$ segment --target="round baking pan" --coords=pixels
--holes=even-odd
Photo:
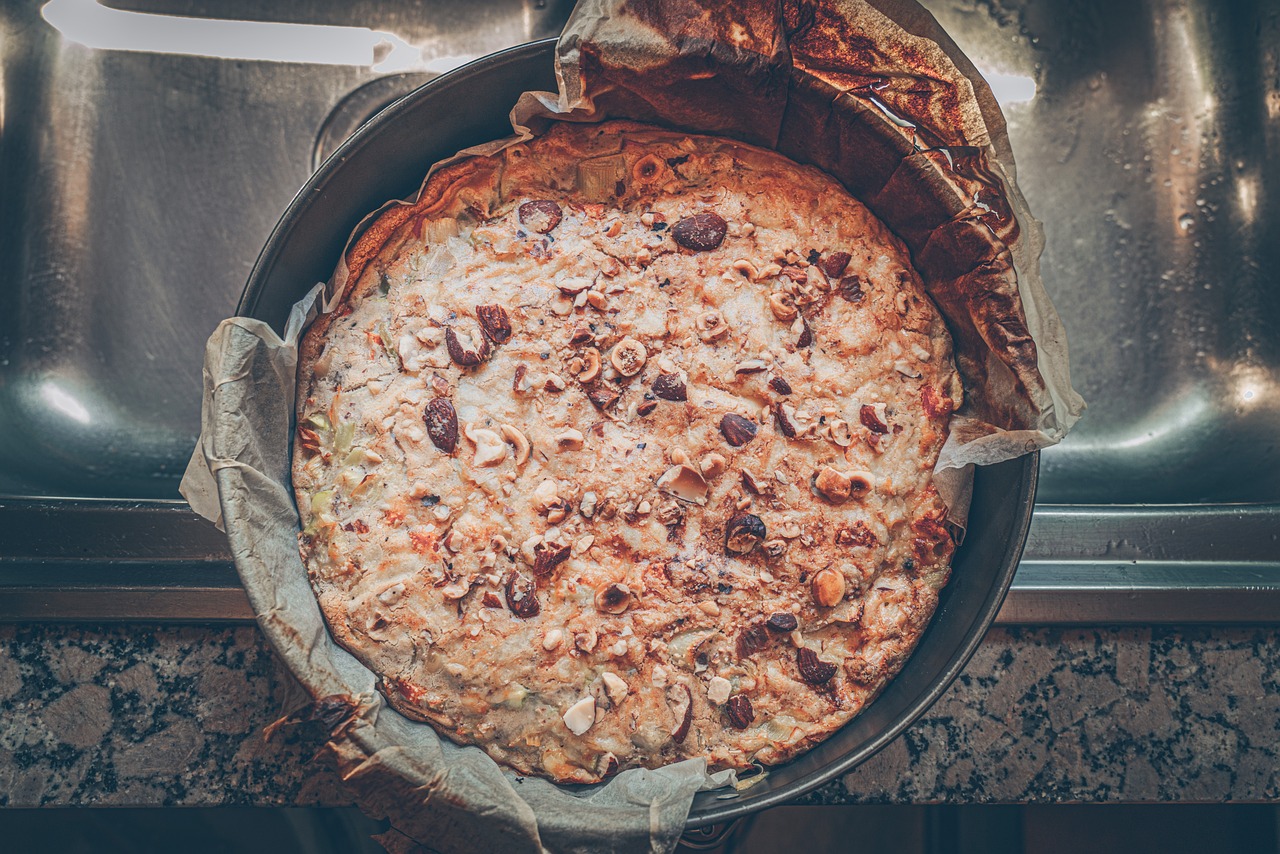
[[[250,276],[237,313],[265,320],[281,332],[291,306],[317,282],[329,279],[348,236],[364,216],[388,200],[413,195],[431,165],[465,147],[510,135],[508,112],[522,91],[556,89],[553,67],[554,38],[493,54],[439,77],[381,111],[335,151],[294,198],[271,235]],[[1035,453],[977,470],[967,534],[954,556],[952,579],[942,593],[937,612],[902,671],[861,714],[817,747],[770,772],[766,779],[731,798],[732,790],[698,794],[690,813],[687,826],[696,828],[727,821],[792,799],[855,767],[897,736],[941,696],[967,663],[1000,608],[1023,550],[1035,494],[1039,455]]]

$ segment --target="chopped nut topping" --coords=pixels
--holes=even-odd
[[[738,730],[744,730],[751,725],[755,717],[751,702],[748,697],[742,694],[730,697],[724,708],[731,725]]]
[[[873,476],[870,472],[862,471],[855,471],[847,473],[850,483],[850,496],[860,500],[864,498],[872,491],[873,485]]]
[[[534,490],[532,496],[534,508],[543,513],[560,501],[557,483],[552,479],[544,479]]]
[[[586,298],[587,303],[597,310],[602,311],[606,310],[609,305],[608,299],[603,293],[593,290],[587,293]]]
[[[514,460],[517,466],[521,466],[528,461],[531,451],[531,443],[520,430],[509,424],[502,424],[499,429],[503,438],[514,446]]]
[[[528,579],[516,572],[512,572],[507,579],[505,589],[505,596],[508,607],[515,616],[522,619],[527,619],[537,615],[541,609],[536,596],[536,589],[534,584]]]
[[[754,264],[748,260],[742,259],[733,262],[732,269],[738,272],[747,278],[752,281],[756,281],[759,274],[758,270]]]
[[[477,366],[490,357],[492,350],[489,340],[483,333],[478,334],[472,333],[468,335],[470,346],[466,346],[452,327],[448,327],[445,331],[445,338],[448,351],[452,360],[459,366],[465,368]]]
[[[636,412],[640,417],[645,417],[651,414],[656,410],[658,405],[657,401],[649,400],[651,401],[643,401],[637,405]]]
[[[576,296],[586,291],[591,287],[593,283],[590,279],[582,278],[571,278],[556,281],[556,286],[560,292],[568,296]]]
[[[728,680],[719,676],[715,676],[709,680],[707,688],[707,697],[710,702],[716,705],[721,705],[728,701],[732,690],[732,683]]]
[[[682,247],[694,251],[708,251],[719,247],[727,232],[727,223],[723,218],[712,212],[704,212],[680,219],[671,229],[673,240]]]
[[[656,484],[658,489],[684,502],[705,505],[707,501],[708,484],[698,471],[686,464],[681,464],[670,468],[659,477]]]
[[[507,445],[497,433],[489,429],[477,428],[471,424],[467,424],[463,431],[468,440],[474,444],[476,449],[473,459],[473,464],[478,467],[492,466],[501,462],[506,458],[508,451]]]
[[[599,409],[603,411],[609,408],[617,402],[621,396],[620,392],[608,387],[597,386],[593,386],[586,391],[588,399]]]
[[[803,318],[799,318],[797,321],[800,325],[799,335],[796,346],[799,348],[806,348],[812,346],[814,339],[811,328]],[[795,325],[793,323],[793,330]]]
[[[476,306],[477,317],[482,330],[495,344],[503,344],[511,338],[513,330],[508,313],[502,306],[494,304]]]
[[[770,379],[768,384],[771,389],[784,396],[792,394],[792,389],[788,382],[783,378],[779,376],[775,376]]]
[[[775,559],[780,557],[785,553],[787,545],[785,540],[781,539],[774,539],[765,542],[763,546],[765,554],[768,558]]]
[[[567,387],[566,381],[557,374],[553,373],[548,373],[544,382],[544,390],[553,393],[558,393],[564,391]]]
[[[718,604],[713,600],[703,600],[696,605],[701,611],[709,616],[715,617],[720,615],[721,610]]]
[[[811,592],[816,603],[822,607],[827,608],[835,607],[843,600],[846,590],[846,581],[843,574],[830,566],[816,572],[811,581]]]
[[[570,547],[543,543],[535,548],[535,561],[533,567],[534,575],[544,577],[551,574],[557,567],[568,559],[570,555]]]
[[[766,626],[771,630],[784,633],[792,632],[798,628],[798,619],[792,614],[784,612],[779,612],[769,616],[766,622]]]
[[[822,661],[812,649],[806,647],[802,647],[797,650],[797,663],[800,674],[804,681],[813,685],[821,685],[831,680],[837,672],[837,666],[833,663]]]
[[[756,424],[740,415],[731,413],[725,415],[720,421],[720,430],[728,443],[735,448],[746,444],[756,437],[757,429]]]
[[[424,410],[423,416],[429,438],[435,447],[446,453],[451,453],[455,450],[458,438],[458,423],[456,411],[451,401],[438,396],[428,403]]]
[[[753,495],[762,495],[765,490],[759,478],[748,470],[743,469],[741,473],[741,478],[744,489],[749,493]]]
[[[845,448],[850,447],[853,443],[853,434],[850,425],[844,419],[836,419],[829,423],[829,432],[833,442],[839,446]]]
[[[878,544],[878,540],[862,521],[854,521],[851,526],[839,528],[835,536],[835,543],[842,546],[853,547],[869,547]]]
[[[735,645],[736,654],[740,658],[746,658],[768,647],[770,640],[769,636],[763,624],[756,623],[739,632]]]
[[[563,451],[568,450],[580,450],[584,445],[585,437],[580,431],[570,428],[557,435],[555,439],[558,448]]]
[[[595,514],[597,503],[597,497],[595,493],[590,491],[584,493],[579,504],[579,511],[583,517],[588,519],[592,518]]]
[[[577,347],[593,343],[596,337],[589,327],[581,325],[574,328],[569,340],[571,346]]]
[[[603,586],[596,592],[594,600],[596,609],[604,613],[616,615],[624,613],[630,605],[631,591],[627,585],[620,583],[610,583]]]
[[[787,438],[795,438],[800,433],[802,428],[796,423],[796,410],[788,404],[778,402],[773,405],[772,409],[776,425],[780,433]]]
[[[762,360],[758,359],[750,359],[735,365],[735,374],[751,374],[763,372],[768,369],[768,364]]]
[[[610,671],[604,671],[601,675],[606,694],[610,702],[615,706],[619,705],[626,697],[629,689],[627,683],[614,673]]]
[[[535,233],[544,234],[554,229],[562,219],[561,207],[553,201],[547,200],[534,200],[522,203],[518,209],[518,217],[521,223]]]
[[[559,647],[563,639],[563,634],[562,630],[553,628],[547,631],[543,638],[542,645],[544,650],[551,651]]]
[[[659,375],[654,382],[652,388],[653,392],[656,396],[665,400],[681,402],[687,400],[687,391],[685,383],[675,374],[664,373]]]
[[[830,279],[835,280],[842,276],[851,259],[850,253],[845,252],[835,252],[821,258],[818,263],[819,267],[826,276]]]
[[[860,422],[874,433],[885,434],[889,432],[889,426],[886,419],[886,404],[882,403],[875,404],[865,404],[860,407]]]
[[[790,321],[797,317],[798,311],[793,297],[785,293],[773,293],[768,298],[768,303],[771,311],[776,318],[781,321]]]
[[[758,516],[751,514],[739,514],[730,519],[726,527],[725,544],[726,553],[732,555],[743,555],[749,553],[761,542],[766,538],[767,534],[765,524]]]
[[[633,376],[643,368],[648,356],[645,346],[640,342],[630,337],[621,340],[613,349],[610,356],[610,362],[617,371],[624,376]]]
[[[709,480],[716,478],[726,470],[727,464],[725,458],[721,455],[717,453],[710,453],[703,456],[699,463],[699,467],[703,477]]]
[[[692,698],[690,689],[684,684],[676,684],[667,688],[667,697],[674,719],[676,723],[671,732],[672,740],[677,744],[681,744],[686,738],[690,728],[692,719]]]
[[[595,698],[588,696],[579,700],[568,709],[563,716],[564,723],[575,736],[580,736],[586,733],[592,726],[595,720]]]
[[[700,339],[705,342],[710,342],[728,333],[728,325],[719,311],[709,310],[699,314],[695,320],[695,328]]]
[[[599,350],[594,347],[588,347],[581,356],[570,362],[570,370],[575,373],[579,382],[586,384],[595,380],[601,372],[601,356]],[[575,363],[580,363],[576,371],[574,371]]]
[[[817,473],[814,480],[814,486],[819,493],[830,502],[837,504],[843,503],[850,497],[852,489],[851,478],[847,475],[827,465]]]
[[[482,598],[482,605],[487,608],[494,609],[504,607],[501,599],[491,591],[486,591]]]

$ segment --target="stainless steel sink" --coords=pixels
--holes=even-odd
[[[222,542],[176,501],[178,480],[197,433],[202,343],[219,320],[232,313],[254,258],[283,207],[318,162],[373,112],[437,73],[507,45],[558,33],[570,0],[399,2],[312,0],[262,5],[246,0],[14,0],[0,5],[0,241],[8,250],[0,293],[0,608],[0,616],[247,618]],[[1280,163],[1280,9],[1272,3],[1148,0],[929,0],[926,4],[990,79],[1008,117],[1022,188],[1047,231],[1043,274],[1069,331],[1075,381],[1091,408],[1067,442],[1044,453],[1039,505],[1027,553],[1003,616],[1007,621],[1270,620],[1280,616],[1280,287],[1280,211],[1274,198]]]

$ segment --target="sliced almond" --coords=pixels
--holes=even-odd
[[[584,435],[576,429],[571,428],[562,432],[555,437],[557,448],[562,451],[566,451],[579,450],[583,448],[585,439]]]
[[[681,464],[670,468],[659,477],[656,485],[659,490],[687,503],[702,505],[707,504],[708,483],[699,472],[687,464]]]
[[[610,702],[615,706],[619,705],[626,697],[629,689],[627,683],[611,671],[604,671],[601,675],[606,694]]]
[[[507,445],[497,433],[488,429],[476,427],[468,422],[464,430],[464,434],[476,447],[473,464],[478,467],[484,467],[496,465],[506,458],[508,451]]]
[[[595,721],[595,698],[588,696],[579,700],[568,709],[563,716],[564,723],[575,736],[580,736],[584,734],[591,728]]]

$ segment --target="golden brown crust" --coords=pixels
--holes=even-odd
[[[936,606],[953,547],[930,475],[958,397],[948,336],[898,240],[828,177],[769,152],[721,139],[671,133],[628,122],[556,127],[532,142],[451,165],[430,178],[419,201],[380,216],[348,253],[351,278],[340,310],[307,332],[302,349],[293,480],[305,529],[300,543],[313,585],[335,638],[379,674],[393,707],[520,770],[570,782],[593,782],[619,769],[703,756],[719,767],[781,762],[831,733],[859,711],[900,667]]]

